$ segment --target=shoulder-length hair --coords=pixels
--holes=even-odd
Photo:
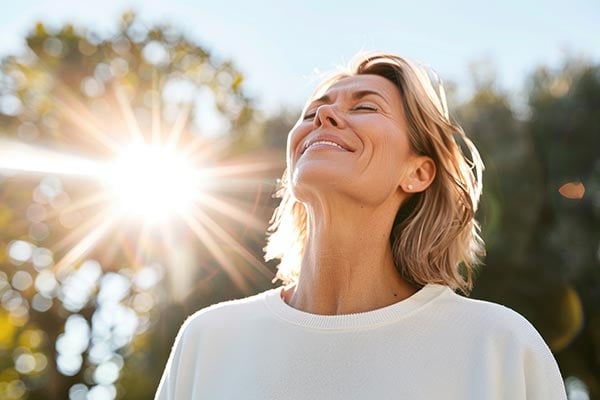
[[[336,81],[351,76],[368,74],[381,76],[394,83],[399,90],[407,122],[410,146],[416,154],[430,157],[436,165],[436,175],[430,186],[424,191],[408,197],[398,210],[390,236],[390,240],[396,268],[403,278],[414,285],[421,287],[429,283],[436,283],[445,285],[468,294],[473,287],[473,272],[485,253],[479,227],[475,215],[481,193],[483,164],[476,148],[458,124],[450,120],[442,82],[432,70],[404,58],[392,54],[377,53],[357,56],[345,69],[337,71],[319,85],[313,97],[321,94]],[[299,278],[301,261],[307,236],[307,217],[305,207],[293,197],[289,188],[290,170],[285,170],[276,194],[282,200],[272,217],[265,254],[265,260],[281,259],[274,282],[278,279],[289,285]]]

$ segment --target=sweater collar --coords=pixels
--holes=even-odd
[[[281,296],[283,287],[272,289],[265,293],[265,300],[269,309],[279,318],[293,324],[309,328],[329,330],[334,330],[364,328],[371,328],[394,323],[426,306],[444,293],[452,292],[450,288],[444,285],[436,284],[427,284],[411,296],[389,306],[365,312],[339,315],[322,315],[309,313],[295,309],[286,303]]]

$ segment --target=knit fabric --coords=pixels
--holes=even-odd
[[[349,400],[355,399],[566,400],[563,380],[553,355],[535,328],[521,315],[501,305],[462,297],[444,285],[428,284],[408,298],[392,305],[368,312],[343,315],[319,315],[303,312],[286,304],[281,297],[281,288],[272,289],[248,298],[221,303],[196,312],[183,325],[176,339],[154,400],[223,399]]]

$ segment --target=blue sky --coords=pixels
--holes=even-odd
[[[348,60],[359,50],[385,50],[422,61],[434,67],[445,81],[456,81],[462,93],[469,93],[469,63],[485,60],[495,66],[500,85],[517,96],[527,74],[540,64],[559,66],[565,54],[585,57],[592,62],[600,62],[600,4],[597,0],[545,1],[504,1],[490,2],[459,0],[444,3],[432,0],[406,1],[379,0],[359,1],[325,1],[308,0],[293,2],[259,0],[251,1],[147,0],[143,1],[103,0],[98,2],[29,0],[22,0],[4,4],[0,18],[0,56],[17,52],[23,48],[23,38],[37,20],[56,26],[68,22],[109,33],[124,10],[133,9],[147,22],[162,21],[175,25],[219,56],[232,59],[245,75],[248,90],[262,108],[273,111],[283,104],[299,108],[316,83],[316,71],[326,71]]]

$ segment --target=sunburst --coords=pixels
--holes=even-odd
[[[55,264],[56,273],[63,273],[71,269],[100,243],[111,239],[110,234],[123,225],[137,224],[140,228],[133,258],[137,260],[148,234],[160,235],[167,251],[177,252],[177,246],[170,233],[176,225],[183,223],[205,247],[240,289],[249,291],[248,280],[252,274],[271,277],[272,273],[237,239],[220,225],[211,214],[218,214],[251,229],[264,229],[263,222],[227,197],[227,193],[256,187],[257,180],[251,177],[281,168],[280,163],[255,160],[238,164],[202,166],[202,160],[216,158],[208,152],[219,147],[226,147],[227,143],[206,147],[203,140],[197,139],[183,146],[181,139],[191,113],[190,106],[183,107],[168,132],[163,136],[159,102],[152,103],[152,127],[148,135],[144,134],[121,87],[115,84],[112,93],[121,113],[123,124],[121,137],[117,139],[103,130],[93,113],[64,86],[60,87],[54,100],[60,115],[70,121],[94,142],[109,151],[110,159],[97,160],[11,141],[0,141],[0,168],[33,174],[58,175],[63,179],[74,177],[97,181],[99,190],[69,205],[70,211],[94,206],[99,210],[96,215],[73,230],[53,246],[55,251],[64,254]],[[246,261],[247,267],[240,268],[228,255],[232,249]]]

